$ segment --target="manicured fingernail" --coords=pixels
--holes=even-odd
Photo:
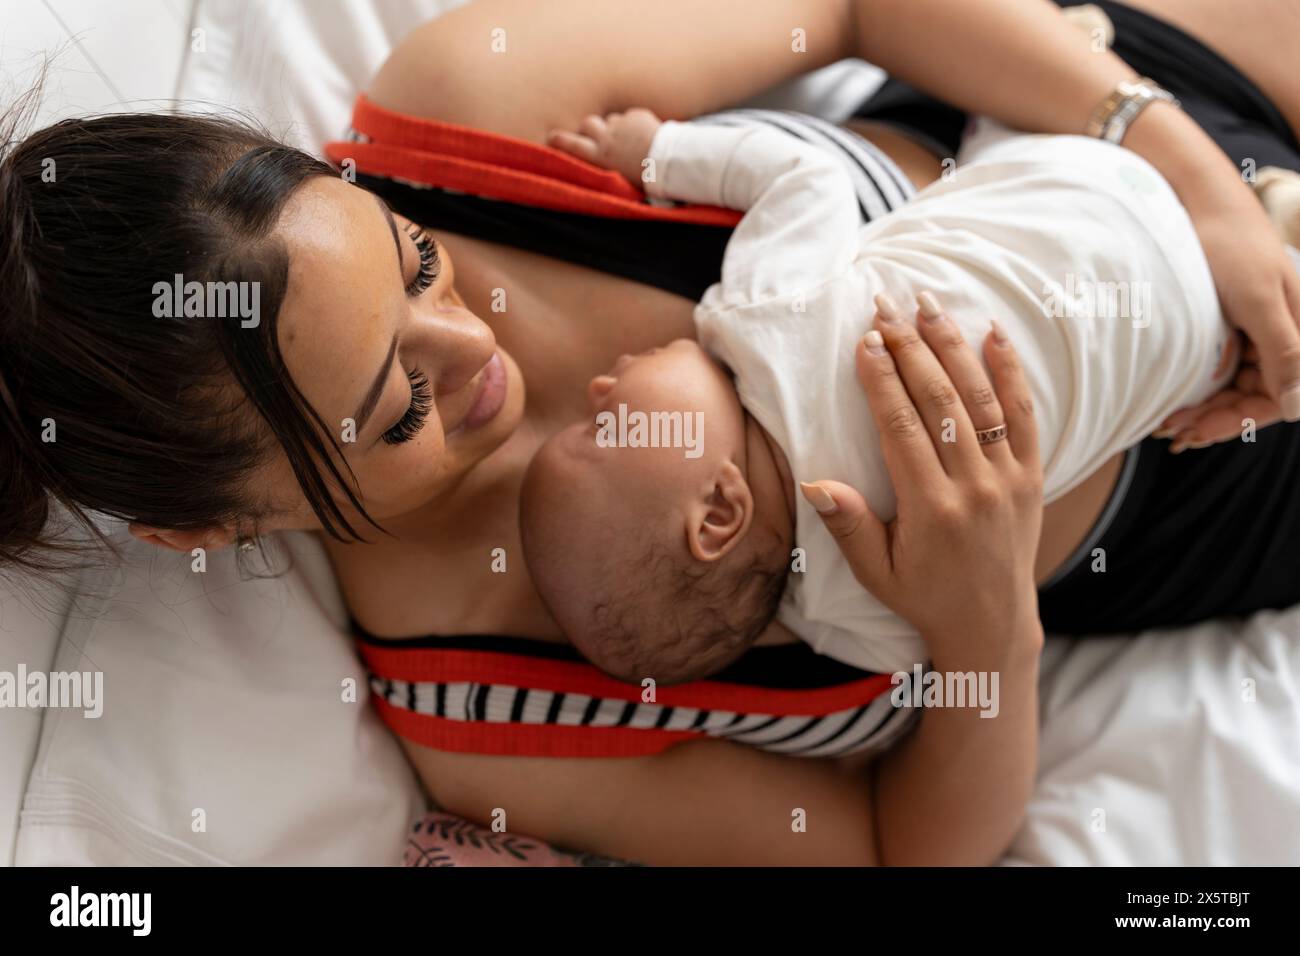
[[[1280,398],[1280,405],[1283,416],[1288,422],[1300,421],[1300,381],[1290,385],[1282,391]]]
[[[873,299],[882,320],[890,324],[896,324],[902,322],[902,315],[893,299],[886,293],[878,293]]]
[[[1004,329],[996,320],[991,320],[991,328],[994,341],[999,345],[1007,345],[1008,339]]]
[[[934,295],[928,291],[923,291],[917,297],[917,301],[921,312],[924,318],[931,322],[936,322],[942,320],[944,316],[943,311],[938,301]]]
[[[883,355],[887,354],[882,334],[877,330],[868,330],[863,339],[864,348],[871,354],[876,355]]]
[[[1172,428],[1163,428],[1163,427],[1153,432],[1153,437],[1157,439],[1171,439],[1177,434],[1177,430]]]
[[[1172,454],[1179,454],[1186,450],[1207,447],[1211,442],[1202,441],[1196,433],[1184,433],[1175,438],[1169,450]]]
[[[805,498],[819,514],[826,515],[836,512],[838,506],[834,499],[824,488],[815,484],[800,482],[800,488]]]

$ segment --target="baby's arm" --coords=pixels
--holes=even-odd
[[[845,270],[854,259],[861,222],[853,182],[838,161],[828,153],[779,130],[758,125],[737,127],[660,121],[645,109],[585,119],[578,133],[560,132],[551,135],[551,145],[623,175],[651,196],[726,207],[747,212],[728,245],[722,267],[723,300],[734,306],[799,292]]]

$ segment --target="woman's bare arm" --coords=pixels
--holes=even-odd
[[[783,757],[722,741],[704,740],[680,745],[652,757],[605,759],[520,758],[445,753],[407,744],[408,755],[440,807],[486,826],[503,809],[508,830],[545,840],[560,847],[655,865],[866,865],[876,864],[868,777],[863,773],[848,775],[830,762]],[[794,832],[795,812],[804,811],[807,832]]]
[[[1069,25],[1049,0],[855,0],[851,9],[857,54],[944,100],[969,111],[989,115],[1011,125],[1038,132],[1081,133],[1092,110],[1121,80],[1133,78],[1135,72],[1113,53],[1094,47],[1086,36]],[[1265,412],[1258,424],[1300,419],[1300,280],[1261,207],[1231,161],[1193,120],[1168,104],[1158,104],[1144,111],[1131,126],[1123,144],[1149,161],[1168,180],[1191,215],[1211,268],[1225,316],[1260,348]],[[1200,418],[1185,426],[1187,440],[1238,440],[1242,418],[1213,421],[1212,399],[1199,406]]]
[[[1035,779],[1038,748],[1038,676],[1043,636],[1039,621],[1030,618],[1017,629],[1004,655],[978,662],[970,658],[933,660],[930,667],[937,673],[979,671],[999,674],[997,716],[985,719],[975,708],[925,709],[920,726],[876,765],[877,854],[883,862],[916,865],[990,864],[1003,854],[1020,827]]]
[[[667,118],[689,117],[741,100],[778,82],[849,56],[861,56],[954,105],[1036,131],[1080,132],[1092,108],[1133,70],[1108,51],[1097,52],[1048,0],[709,0],[662,0],[648,5],[637,0],[550,0],[546,4],[503,0],[476,0],[415,29],[398,46],[370,84],[369,96],[382,106],[538,141],[552,128],[575,129],[583,116],[643,106]]]
[[[632,0],[548,0],[543,4],[513,0],[476,0],[416,29],[401,42],[373,80],[366,95],[381,106],[541,143],[552,128],[575,129],[584,116],[642,105],[667,118],[687,118],[739,101],[781,81],[852,54],[848,0],[657,0],[653,4]],[[807,53],[792,52],[792,30],[806,31]]]

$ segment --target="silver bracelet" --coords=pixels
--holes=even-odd
[[[1129,127],[1145,108],[1154,102],[1161,101],[1179,107],[1179,101],[1170,93],[1148,78],[1143,77],[1135,81],[1121,81],[1113,92],[1094,110],[1085,130],[1087,135],[1117,144],[1121,143]]]

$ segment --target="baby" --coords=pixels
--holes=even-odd
[[[854,374],[854,346],[868,329],[876,293],[908,298],[912,290],[931,289],[968,340],[977,347],[996,317],[1015,345],[1034,395],[1048,502],[1069,491],[1107,460],[1147,436],[1171,411],[1206,399],[1232,375],[1236,351],[1192,224],[1169,186],[1140,157],[1113,145],[1084,137],[1020,135],[984,121],[963,147],[957,170],[887,217],[862,225],[848,172],[820,149],[773,129],[662,122],[640,109],[588,128],[599,141],[573,148],[643,184],[650,197],[724,206],[745,211],[725,251],[721,280],[707,291],[695,313],[700,345],[685,339],[620,361],[588,386],[591,415],[554,436],[538,452],[525,477],[520,516],[525,556],[543,600],[574,645],[602,670],[624,680],[669,683],[702,678],[733,662],[776,617],[818,651],[869,671],[893,673],[927,658],[920,636],[858,584],[812,507],[795,494],[795,482],[834,477],[857,487],[882,521],[893,517],[896,505],[868,404]],[[921,296],[923,314],[937,313],[933,296]]]

